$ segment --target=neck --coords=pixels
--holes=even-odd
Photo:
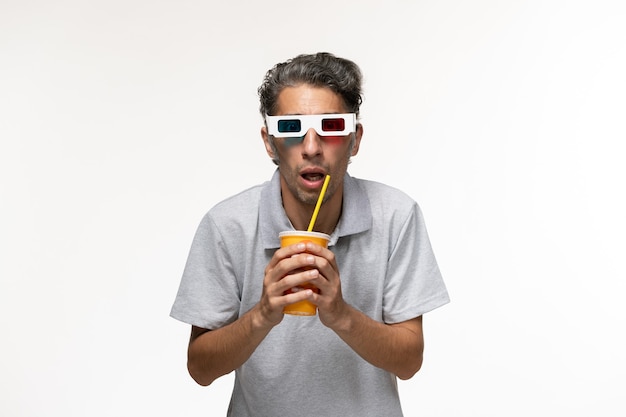
[[[340,218],[342,209],[342,205],[343,187],[340,187],[330,198],[322,204],[313,228],[313,231],[325,233],[330,235],[334,230]],[[282,195],[283,205],[285,209],[287,216],[296,230],[307,230],[315,208],[314,205],[305,204],[297,200],[287,191],[283,190]]]

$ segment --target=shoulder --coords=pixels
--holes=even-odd
[[[405,192],[395,187],[372,180],[355,179],[355,183],[361,191],[362,195],[365,195],[369,204],[369,210],[371,214],[371,223],[373,233],[383,236],[388,235],[393,242],[406,227],[414,227],[410,225],[419,225],[423,223],[423,218],[421,210],[417,202]]]
[[[267,182],[249,188],[223,200],[211,208],[208,213],[215,216],[237,216],[254,211],[250,209],[258,208],[258,207],[263,189],[267,186],[269,182]]]
[[[262,191],[266,187],[268,183],[264,183],[249,188],[227,198],[219,202],[207,211],[202,219],[200,227],[207,229],[218,229],[230,233],[237,231],[245,230],[249,228],[254,228],[257,221]]]
[[[372,208],[377,207],[380,209],[405,209],[409,210],[417,205],[416,201],[404,191],[389,185],[375,181],[356,178],[352,178],[357,186],[364,192],[370,202]]]

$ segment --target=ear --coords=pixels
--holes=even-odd
[[[274,153],[273,147],[271,146],[270,141],[271,140],[267,131],[267,127],[263,126],[262,128],[261,126],[261,135],[268,155],[272,160],[276,160],[276,156]]]
[[[358,123],[356,126],[355,138],[354,145],[352,151],[351,156],[356,156],[358,152],[361,140],[363,133],[363,128],[362,124]]]

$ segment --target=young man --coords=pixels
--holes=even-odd
[[[171,316],[192,325],[188,354],[188,369],[193,379],[204,386],[235,369],[237,373],[228,416],[402,416],[395,377],[408,380],[421,368],[423,351],[422,315],[450,301],[433,254],[418,205],[401,191],[378,183],[356,179],[346,174],[350,158],[358,153],[364,127],[357,122],[361,100],[361,72],[353,62],[325,53],[298,56],[269,70],[259,91],[265,124],[260,130],[268,155],[278,167],[271,181],[247,190],[218,204],[205,215],[196,233]],[[326,175],[332,176],[314,228],[331,236],[328,249],[309,243],[280,248],[278,233],[285,230],[306,230]],[[306,299],[317,305],[319,314],[309,317],[283,315],[283,306]],[[306,281],[318,287],[319,293],[301,288]]]

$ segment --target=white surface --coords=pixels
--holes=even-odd
[[[274,168],[262,147],[256,90],[269,66],[298,54],[326,50],[357,61],[365,75],[364,139],[350,169],[355,176],[379,180],[401,188],[420,202],[453,303],[425,317],[426,355],[422,372],[400,385],[406,416],[623,415],[624,347],[624,194],[625,34],[626,7],[622,1],[322,1],[299,5],[293,2],[115,1],[0,1],[0,361],[0,416],[225,415],[233,376],[223,378],[207,388],[197,387],[186,374],[185,358],[189,327],[167,317],[194,231],[203,213],[222,198],[269,178]]]

